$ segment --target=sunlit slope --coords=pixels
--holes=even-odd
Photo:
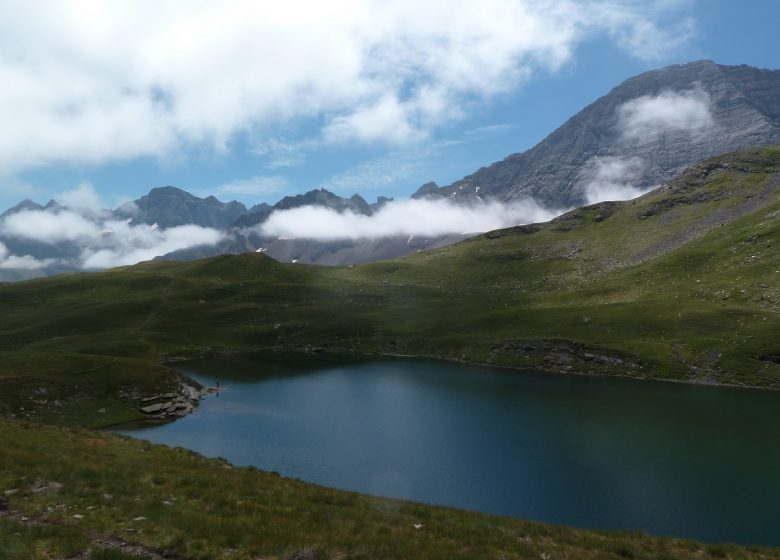
[[[780,257],[780,147],[729,154],[694,166],[670,184],[633,201],[601,204],[575,210],[549,223],[495,231],[443,249],[417,254],[403,259],[353,267],[331,268],[282,264],[261,255],[224,256],[188,263],[154,262],[92,274],[68,275],[0,287],[0,378],[9,383],[36,385],[38,377],[54,385],[83,380],[85,398],[109,399],[119,388],[173,381],[159,363],[161,358],[210,352],[252,350],[406,354],[561,371],[775,387],[780,383]],[[113,379],[109,393],[89,395],[93,384],[107,378]],[[8,391],[1,391],[0,402],[12,406]]]

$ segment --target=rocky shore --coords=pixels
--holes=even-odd
[[[203,388],[181,383],[178,392],[169,392],[145,398],[139,400],[139,410],[150,419],[161,420],[173,419],[186,416],[198,407],[200,401],[204,396],[218,392],[222,389],[215,387]]]

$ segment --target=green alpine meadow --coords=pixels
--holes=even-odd
[[[780,560],[780,68],[777,0],[379,0],[287,1],[0,0],[0,560]]]
[[[780,146],[733,152],[697,163],[668,183],[631,201],[600,203],[575,209],[547,222],[491,231],[452,245],[387,261],[338,267],[280,263],[262,254],[225,255],[188,262],[152,261],[102,272],[68,274],[0,286],[0,410],[3,416],[0,433],[0,550],[5,558],[659,558],[778,558],[778,549],[699,543],[644,534],[580,530],[335,491],[229,463],[100,431],[104,427],[148,418],[142,408],[158,394],[179,392],[191,382],[174,369],[178,360],[246,352],[356,357],[409,356],[547,372],[551,375],[618,376],[692,384],[733,386],[753,390],[776,390],[780,384],[780,159]]]

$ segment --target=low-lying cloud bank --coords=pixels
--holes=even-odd
[[[56,263],[56,259],[37,259],[29,255],[20,256],[11,254],[5,244],[0,242],[0,270],[14,270],[33,271],[41,269]]]
[[[256,228],[261,235],[322,240],[366,239],[403,235],[426,236],[430,237],[456,233],[477,233],[525,223],[548,221],[562,212],[543,208],[531,199],[509,205],[493,201],[469,206],[452,203],[446,200],[411,200],[392,202],[370,216],[312,206],[274,212],[266,222]],[[678,91],[665,90],[656,95],[646,95],[629,100],[617,108],[620,139],[630,142],[650,142],[666,134],[686,134],[692,138],[710,131],[715,125],[709,94],[698,88]],[[582,190],[587,204],[634,199],[655,187],[643,184],[642,177],[648,163],[639,157],[614,155],[597,159],[584,168]]]
[[[94,204],[76,211],[62,208],[39,210],[25,210],[6,217],[0,222],[0,233],[6,240],[11,239],[60,247],[64,254],[78,254],[77,258],[69,257],[39,259],[32,255],[13,255],[5,244],[0,244],[0,269],[38,270],[54,265],[87,270],[93,270],[133,264],[179,250],[201,245],[215,245],[223,239],[225,234],[217,230],[193,225],[187,225],[164,229],[144,224],[133,225],[130,220],[118,220],[105,212],[95,212]]]
[[[219,230],[192,225],[184,225],[162,230],[147,225],[133,226],[125,222],[104,222],[106,230],[102,231],[99,238],[93,238],[92,242],[82,251],[82,269],[99,269],[134,264],[176,251],[198,246],[214,246],[225,237]]]
[[[397,236],[417,236],[432,237],[450,234],[477,233],[525,223],[542,222],[553,218],[561,212],[545,209],[529,199],[519,203],[508,205],[495,202],[486,202],[470,206],[460,205],[444,200],[406,200],[390,202],[370,216],[348,212],[338,212],[332,209],[314,206],[308,206],[275,212],[256,229],[261,235],[288,238],[301,238],[325,241],[366,239]]]

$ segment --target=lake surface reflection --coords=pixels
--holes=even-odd
[[[238,465],[248,465],[332,487],[580,527],[633,530],[719,542],[780,545],[780,397],[778,393],[664,383],[524,373],[416,360],[350,362],[313,358],[231,357],[187,363],[179,369],[205,385],[220,384],[227,389],[217,397],[208,397],[195,414],[167,425],[118,431],[155,442],[188,448],[209,456],[221,456]]]

